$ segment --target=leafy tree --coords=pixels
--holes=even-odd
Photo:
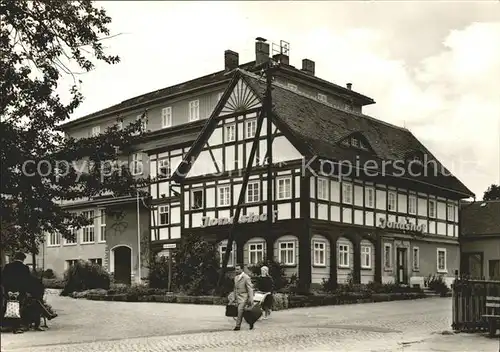
[[[500,185],[498,185],[492,184],[492,185],[488,187],[488,189],[484,192],[483,199],[483,200],[487,201],[488,200],[500,200]]]
[[[219,264],[217,246],[208,241],[198,234],[191,234],[184,237],[179,248],[173,256],[174,267],[172,284],[178,289],[189,295],[202,295],[211,293],[216,287],[219,271]]]
[[[128,153],[130,146],[142,137],[140,120],[121,129],[114,125],[96,137],[76,139],[67,136],[58,128],[82,102],[83,97],[79,90],[78,70],[85,72],[91,71],[99,60],[113,65],[119,62],[119,57],[105,54],[103,40],[110,38],[109,26],[111,19],[103,9],[95,8],[92,1],[38,0],[0,0],[0,76],[0,91],[1,175],[1,233],[2,249],[34,251],[43,239],[42,233],[58,231],[64,238],[72,238],[70,227],[80,228],[94,220],[73,214],[61,206],[61,202],[95,197],[110,192],[116,196],[134,194],[138,188],[146,184],[146,179],[134,179],[128,171],[128,165],[117,165],[118,156]],[[56,91],[62,77],[69,75],[73,78],[69,101],[63,101]]]

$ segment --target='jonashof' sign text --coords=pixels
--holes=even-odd
[[[234,217],[228,218],[211,218],[206,216],[202,218],[202,223],[201,227],[215,226],[220,225],[226,225],[234,223]],[[238,223],[246,223],[263,222],[267,221],[267,214],[254,214],[253,213],[246,215],[241,215]],[[278,213],[276,209],[273,213],[273,217],[272,221],[275,222]]]
[[[387,220],[383,218],[379,218],[379,223],[378,227],[384,229],[386,228],[391,229],[397,229],[402,230],[419,232],[423,233],[426,229],[426,225],[424,224],[419,224],[419,225],[408,222],[397,222],[387,221]]]

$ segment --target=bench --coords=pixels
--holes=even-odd
[[[500,327],[500,297],[494,296],[486,296],[486,313],[482,317],[488,320],[489,333],[492,337],[496,334],[497,326]]]

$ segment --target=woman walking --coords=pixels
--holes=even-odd
[[[264,311],[264,315],[263,320],[267,320],[270,315],[273,302],[273,291],[274,283],[272,278],[269,274],[269,268],[266,266],[261,266],[261,275],[257,279],[257,289],[262,292],[266,293],[265,298],[261,304],[261,306]]]

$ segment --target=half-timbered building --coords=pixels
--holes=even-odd
[[[341,283],[351,280],[362,283],[374,282],[395,282],[411,285],[424,285],[424,278],[431,274],[441,274],[449,278],[459,265],[458,226],[458,200],[472,196],[471,192],[442,166],[439,162],[409,131],[362,114],[346,91],[347,106],[340,106],[276,80],[272,85],[272,112],[268,115],[273,125],[273,184],[268,186],[266,175],[266,130],[262,130],[246,192],[229,266],[239,263],[254,265],[266,258],[281,261],[289,275],[297,274],[302,284],[320,283],[324,280]],[[175,171],[169,181],[179,195],[173,203],[159,201],[151,218],[162,219],[168,210],[168,224],[158,232],[169,243],[175,243],[184,235],[197,232],[219,243],[220,254],[224,254],[231,225],[255,131],[257,118],[261,112],[266,86],[263,78],[239,69],[202,131],[181,162],[181,149],[173,156],[179,164],[170,164]],[[266,214],[267,189],[273,187],[273,214]],[[272,231],[265,224],[269,216],[273,217]]]

